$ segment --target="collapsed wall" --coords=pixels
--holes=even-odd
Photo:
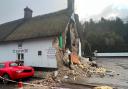
[[[79,47],[78,43],[79,44],[77,36],[76,36],[74,31],[72,29],[70,32],[72,35],[71,40],[70,38],[71,42],[67,43],[65,42],[68,41],[64,38],[67,38],[68,35],[63,35],[67,37],[62,38],[66,40],[63,41],[63,48],[61,48],[59,44],[60,42],[59,43],[59,38],[56,38],[53,44],[53,45],[56,49],[56,57],[58,68],[58,69],[53,75],[54,80],[58,82],[65,80],[65,79],[76,80],[88,77],[91,77],[91,75],[96,74],[100,75],[102,77],[104,76],[105,70],[104,68],[99,68],[95,61],[89,61],[89,58],[85,58],[78,55]],[[71,47],[72,48],[67,48],[67,47]]]

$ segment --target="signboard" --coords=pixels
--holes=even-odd
[[[55,48],[51,48],[47,49],[47,59],[56,59],[55,55],[56,53],[56,52]]]
[[[15,49],[14,48],[13,53],[27,53],[28,51],[28,49]]]

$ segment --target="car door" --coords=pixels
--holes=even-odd
[[[5,64],[4,63],[0,63],[0,76],[2,76],[4,74],[5,70]]]

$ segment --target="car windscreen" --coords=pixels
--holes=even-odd
[[[0,63],[0,68],[4,68],[6,66],[2,63]]]
[[[18,64],[14,62],[15,63],[10,63],[10,67],[14,67],[19,65]]]

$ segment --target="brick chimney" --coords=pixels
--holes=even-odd
[[[32,18],[32,14],[33,12],[30,8],[26,7],[25,9],[24,7],[24,19],[28,19]]]
[[[74,0],[67,0],[68,2],[68,9],[70,12],[74,12]]]

